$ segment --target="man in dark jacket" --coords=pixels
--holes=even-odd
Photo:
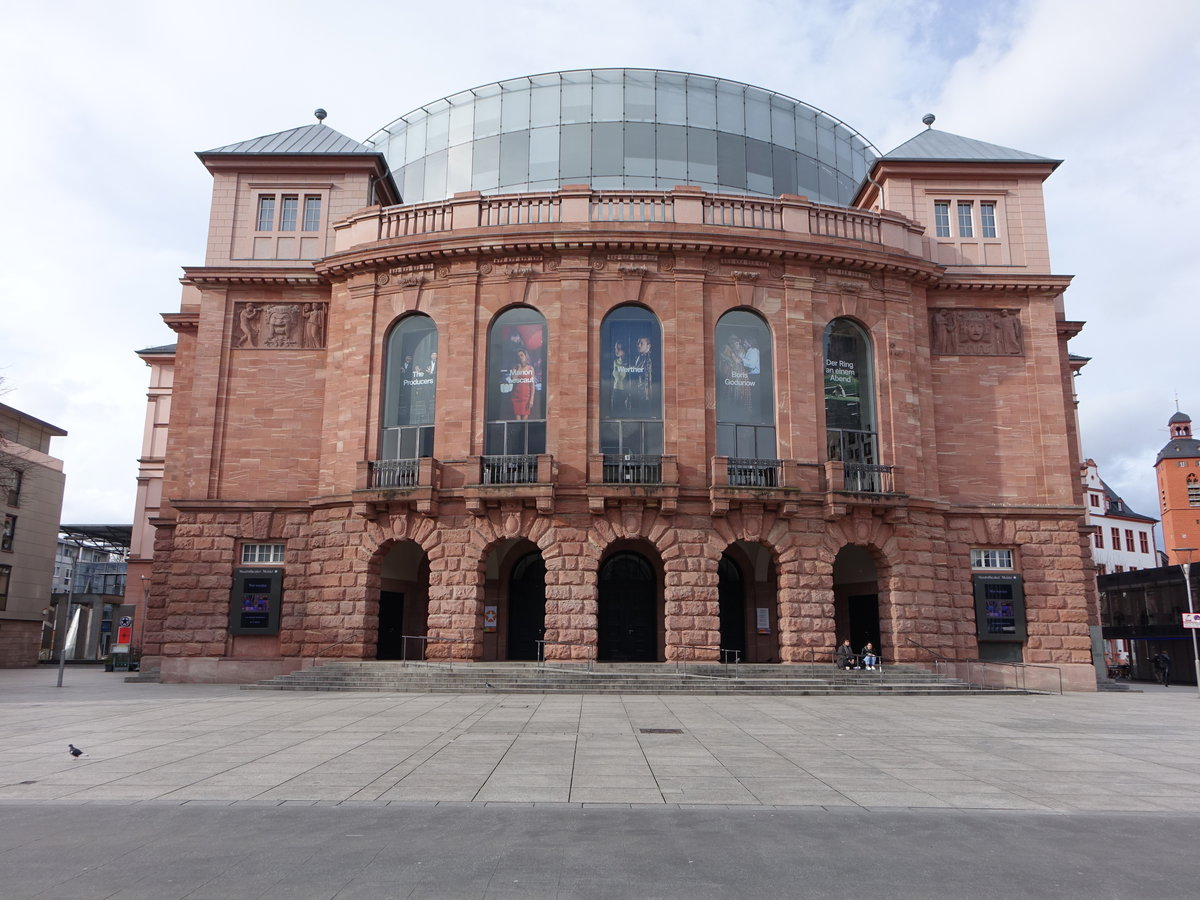
[[[838,646],[836,653],[836,664],[839,669],[851,669],[857,667],[857,658],[851,646],[850,640],[846,639],[842,644]]]

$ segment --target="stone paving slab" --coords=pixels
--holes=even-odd
[[[117,674],[71,667],[60,689],[53,669],[0,670],[0,804],[411,804],[508,803],[822,808],[1167,812],[1200,809],[1200,776],[1193,759],[1200,742],[1200,699],[1188,688],[1057,696],[886,697],[646,696],[242,692],[236,686],[127,684]],[[76,761],[65,752],[69,741],[88,754]]]

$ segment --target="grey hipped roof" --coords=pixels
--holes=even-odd
[[[1200,440],[1180,437],[1172,439],[1159,451],[1155,465],[1166,459],[1195,459],[1200,458]]]
[[[321,123],[316,123],[227,145],[198,153],[200,157],[222,154],[317,155],[365,155],[383,157],[379,151],[360,143]]]
[[[892,161],[952,161],[975,162],[1026,162],[1049,163],[1056,167],[1061,161],[929,128],[884,155],[881,159]]]

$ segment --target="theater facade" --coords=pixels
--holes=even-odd
[[[1058,666],[1069,688],[1095,689],[1089,626],[1099,624],[1082,507],[1067,340],[1083,327],[1063,315],[1068,278],[1051,273],[1041,186],[1059,162],[929,127],[885,155],[840,119],[783,95],[717,78],[647,70],[587,70],[534,76],[476,88],[422,107],[358,143],[320,122],[197,154],[215,181],[205,264],[184,269],[181,308],[163,317],[178,335],[143,648],[143,669],[158,665],[163,681],[243,681],[297,669],[314,658],[597,661],[721,660],[790,664],[828,661],[837,641],[874,642],[888,662],[978,658]]]

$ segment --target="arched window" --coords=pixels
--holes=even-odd
[[[606,468],[621,462],[621,470],[627,475],[637,475],[636,466],[659,467],[663,450],[663,423],[661,327],[653,313],[639,306],[624,306],[611,311],[601,324],[600,378],[601,388],[600,449],[606,456]],[[623,477],[619,480],[646,480]]]
[[[436,389],[438,366],[438,331],[430,316],[418,314],[405,317],[389,333],[386,345],[386,372],[383,415],[382,458],[386,460],[409,459],[433,456]]]
[[[824,339],[824,377],[828,459],[847,463],[847,478],[850,482],[850,467],[859,467],[856,471],[870,473],[862,466],[877,466],[878,460],[872,354],[870,340],[865,330],[851,319],[834,319],[826,328]]]
[[[484,454],[490,456],[532,455],[545,453],[546,444],[546,417],[545,384],[547,361],[547,332],[545,318],[533,308],[519,307],[507,310],[495,319],[489,331],[487,399],[486,404],[487,416]]]
[[[774,460],[776,456],[776,439],[772,341],[771,329],[757,314],[744,310],[733,310],[722,316],[716,325],[714,347],[716,358],[716,405],[717,455],[742,460]]]

